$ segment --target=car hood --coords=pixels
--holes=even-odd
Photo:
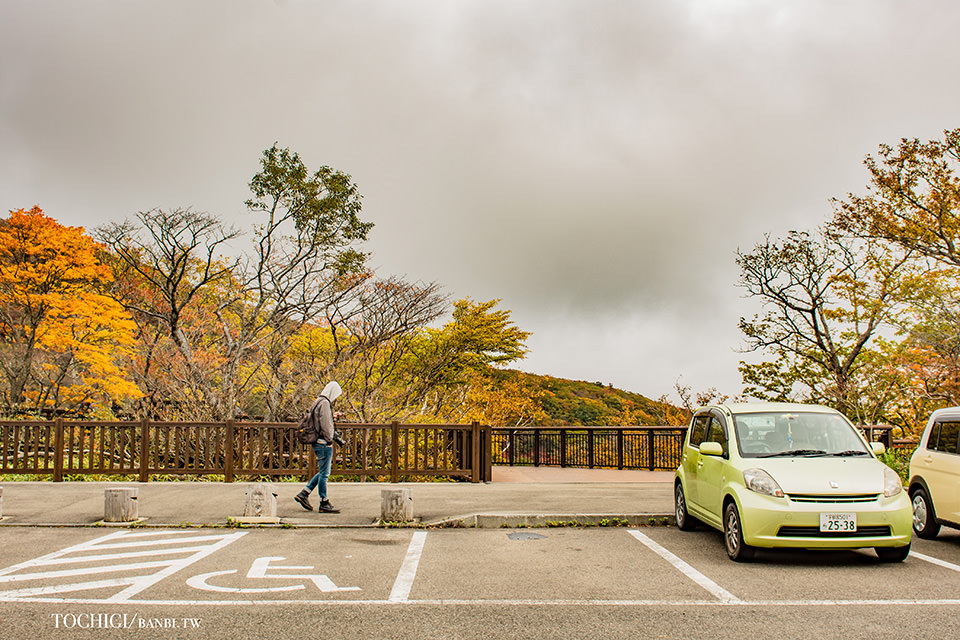
[[[859,494],[875,494],[882,493],[884,489],[884,464],[873,458],[811,458],[759,459],[755,467],[763,469],[774,478],[786,494],[842,495]]]

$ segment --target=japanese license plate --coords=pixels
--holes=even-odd
[[[820,532],[856,532],[857,528],[856,513],[820,513]]]

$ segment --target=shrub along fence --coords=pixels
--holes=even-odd
[[[314,475],[317,462],[309,447],[297,442],[294,423],[232,422],[131,422],[57,421],[0,421],[0,474],[49,475],[57,482],[69,475],[132,475],[145,482],[154,474],[181,475],[222,475],[227,483],[239,476],[268,477]],[[338,424],[338,430],[347,442],[336,450],[333,474],[397,481],[408,478],[442,476],[479,482],[490,480],[490,428],[478,425]]]

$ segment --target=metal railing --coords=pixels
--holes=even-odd
[[[493,464],[509,466],[546,466],[673,471],[679,466],[683,441],[688,427],[646,426],[572,426],[564,427],[492,428]],[[891,437],[892,428],[888,425],[869,425],[859,427],[868,440],[883,442],[889,449],[893,444]]]
[[[493,464],[511,466],[520,465],[649,470],[675,470],[679,463],[683,439],[688,427],[644,426],[572,426],[564,427],[492,428]]]
[[[57,421],[0,421],[0,474],[50,475],[55,482],[73,475],[135,476],[144,483],[153,475],[222,475],[225,482],[231,482],[238,476],[268,477],[289,476],[307,477],[316,473],[316,460],[309,447],[297,442],[294,423],[208,422],[133,422]],[[480,482],[490,480],[490,429],[476,423],[468,425],[338,424],[338,430],[347,442],[335,451],[333,475],[385,479],[396,482],[403,478],[442,476]]]

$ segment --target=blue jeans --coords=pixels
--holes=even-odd
[[[312,445],[315,454],[317,458],[319,472],[306,484],[306,490],[309,494],[316,486],[321,502],[327,499],[327,480],[331,472],[333,453],[333,447],[318,442]]]

